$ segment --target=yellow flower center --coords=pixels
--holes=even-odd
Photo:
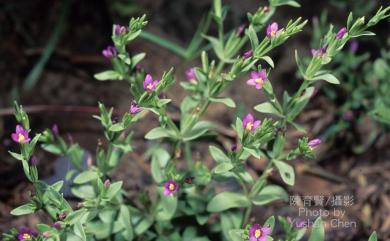
[[[274,37],[275,36],[277,31],[271,31],[270,34],[271,37]]]
[[[261,230],[260,229],[256,229],[254,235],[257,239],[258,238],[261,236]]]
[[[27,233],[24,233],[23,236],[23,240],[31,240],[31,235]]]
[[[173,184],[169,184],[168,189],[169,187],[170,192],[171,191],[175,190],[175,185]]]
[[[24,135],[23,135],[19,133],[18,136],[18,142],[24,142],[26,140]]]
[[[152,90],[153,89],[153,85],[151,83],[147,85],[147,89]]]
[[[264,82],[262,78],[257,78],[255,81],[256,83],[262,85],[263,83]]]
[[[247,131],[251,131],[253,127],[253,123],[250,122],[246,124],[245,128]]]

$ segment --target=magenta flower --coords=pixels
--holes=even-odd
[[[350,46],[349,49],[351,53],[356,53],[358,49],[359,45],[358,41],[357,40],[353,40],[350,42]]]
[[[121,35],[125,33],[126,33],[127,30],[125,26],[120,26],[122,25],[115,24],[114,27],[114,31],[115,35]]]
[[[61,222],[57,221],[53,223],[52,227],[53,227],[58,230],[62,228],[60,227],[62,227]]]
[[[313,148],[321,144],[321,140],[318,138],[311,140],[308,142],[309,147],[312,148]]]
[[[185,73],[186,77],[187,80],[193,83],[196,82],[196,72],[194,67],[187,69]]]
[[[278,24],[275,22],[271,23],[273,24],[268,25],[266,32],[267,37],[270,38],[275,37],[278,31]]]
[[[111,46],[108,46],[106,49],[102,50],[102,54],[105,58],[109,59],[115,57],[117,55],[117,51],[115,47]]]
[[[152,76],[149,74],[147,74],[144,80],[143,84],[144,90],[148,92],[152,92],[155,89],[159,82],[159,80],[153,80]]]
[[[106,179],[103,184],[103,185],[105,188],[109,188],[111,184],[110,180],[108,179]]]
[[[253,55],[253,50],[249,50],[243,53],[243,58],[246,59],[251,58]]]
[[[323,48],[315,49],[311,49],[311,52],[314,57],[319,57],[323,56],[326,52],[327,51],[327,47],[321,47]]]
[[[34,239],[32,238],[38,235],[37,234],[35,231],[34,231],[30,229],[26,228],[21,228],[20,230],[19,228],[19,232],[17,236],[17,237],[19,241],[30,240]]]
[[[247,84],[253,86],[255,86],[256,89],[262,89],[263,85],[267,78],[266,71],[267,70],[263,69],[259,71],[252,71],[250,74],[251,79],[247,80]]]
[[[241,24],[238,28],[236,34],[239,36],[244,32],[246,25],[247,24]]]
[[[55,137],[59,136],[59,129],[57,124],[54,124],[51,129],[54,136]]]
[[[243,128],[248,132],[253,132],[258,128],[261,123],[260,119],[255,121],[253,115],[250,113],[246,115],[246,116],[243,120]]]
[[[178,183],[173,180],[171,180],[167,181],[164,185],[164,194],[165,196],[169,196],[173,194],[174,193],[176,193],[179,189],[179,187]]]
[[[129,112],[132,114],[136,114],[140,112],[141,112],[142,109],[139,107],[135,101],[132,101],[131,103]]]
[[[342,28],[338,31],[336,35],[336,39],[340,39],[339,40],[343,38],[347,32],[347,28],[344,27]]]
[[[28,162],[30,166],[37,166],[39,164],[39,160],[34,154],[29,160],[29,162]]]
[[[29,131],[25,130],[22,125],[18,125],[17,124],[15,133],[12,133],[11,137],[13,141],[17,142],[18,143],[23,144],[28,143],[31,139],[29,137]]]
[[[349,121],[353,119],[354,115],[352,111],[351,110],[347,110],[347,111],[343,113],[343,119]]]
[[[258,224],[254,224],[250,227],[249,232],[249,241],[266,241],[266,237],[271,233],[271,228],[267,227],[262,227]]]

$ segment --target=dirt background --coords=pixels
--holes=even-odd
[[[0,71],[2,76],[0,83],[0,233],[12,227],[31,226],[46,218],[41,214],[17,218],[10,217],[9,210],[25,202],[31,187],[25,178],[19,163],[11,159],[6,150],[15,148],[9,137],[15,125],[14,117],[9,113],[9,101],[13,89],[18,88],[19,102],[29,108],[33,128],[38,131],[57,123],[62,135],[70,135],[88,151],[93,152],[98,138],[102,138],[102,132],[98,122],[90,116],[97,111],[97,102],[101,101],[108,106],[114,106],[119,113],[127,112],[131,98],[125,82],[99,82],[93,79],[93,74],[108,67],[109,63],[99,53],[109,43],[112,23],[126,24],[130,16],[146,13],[149,21],[147,30],[184,46],[188,44],[202,15],[210,8],[211,0],[141,0],[127,1],[124,8],[120,1],[73,1],[66,22],[65,30],[58,44],[33,89],[28,91],[22,89],[23,81],[39,59],[54,29],[64,1],[26,0],[0,2]],[[390,170],[389,135],[383,135],[361,155],[355,155],[351,150],[352,146],[366,143],[364,138],[375,129],[375,124],[368,118],[350,133],[340,133],[339,137],[317,149],[317,161],[297,160],[293,162],[297,172],[296,186],[288,188],[291,195],[353,196],[353,206],[341,207],[347,212],[340,220],[356,221],[356,228],[343,228],[337,229],[327,226],[327,240],[366,240],[373,229],[378,231],[383,240],[390,240]],[[114,175],[116,179],[123,179],[129,193],[136,187],[144,187],[152,184],[147,160],[142,155],[148,144],[143,139],[143,135],[157,124],[155,117],[148,115],[142,122],[134,127],[136,151],[124,158]],[[270,78],[277,92],[284,90],[294,91],[298,87],[295,75],[296,67],[293,55],[295,48],[302,54],[309,54],[310,44],[310,24],[304,32],[290,39],[288,43],[271,54],[277,66]],[[185,61],[168,50],[141,39],[131,44],[130,51],[144,52],[148,55],[141,65],[148,72],[159,77],[163,71],[175,65],[177,82],[184,80],[184,70],[199,63],[195,61]],[[273,19],[282,25],[290,19],[299,16],[310,20],[327,8],[331,22],[339,26],[346,21],[348,12],[331,3],[341,1],[315,1],[306,0],[300,1],[302,8],[281,7]],[[334,121],[336,107],[320,91],[305,112],[299,117],[299,121],[313,137],[317,136]],[[203,118],[218,122],[221,136],[218,140],[220,145],[226,148],[235,140],[229,127],[237,112],[214,103]],[[246,86],[244,80],[236,80],[226,92],[244,110],[249,111],[264,99],[259,92]],[[266,5],[266,1],[244,0],[225,0],[231,9],[227,22],[227,28],[238,26],[245,20],[245,13]],[[277,203],[255,208],[252,215],[254,220],[263,221],[265,217],[275,214],[296,217],[300,203],[296,206]],[[53,176],[55,157],[39,152],[39,170],[42,178]],[[176,83],[167,94],[177,107],[185,93]],[[378,42],[384,45],[389,25],[386,21],[373,29],[378,35]],[[378,44],[372,45],[364,39],[358,52],[371,52],[373,58],[379,54]],[[248,164],[254,176],[259,175],[264,166],[262,161],[250,160]],[[196,154],[197,158],[211,163],[207,153],[207,143],[201,143]],[[293,144],[299,134],[291,129],[289,136]],[[283,185],[276,172],[271,177],[272,182]],[[354,1],[347,1],[348,7],[352,8]],[[88,107],[79,112],[77,107]],[[176,115],[174,106],[170,114]],[[378,5],[387,1],[375,1]],[[326,210],[333,210],[328,205]],[[143,170],[134,173],[135,169]]]

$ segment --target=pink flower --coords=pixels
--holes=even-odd
[[[308,142],[309,147],[312,148],[313,148],[321,144],[321,140],[318,138],[311,140]]]
[[[109,59],[115,57],[117,55],[117,51],[115,47],[111,46],[108,46],[106,49],[102,50],[102,54],[105,58]]]
[[[140,112],[142,110],[137,104],[135,101],[132,101],[131,103],[129,112],[132,114],[136,114]]]
[[[252,57],[253,55],[253,51],[251,50],[247,50],[249,51],[244,52],[242,56],[243,56],[244,59],[247,59]]]
[[[259,71],[252,71],[250,74],[251,79],[248,80],[247,83],[249,85],[255,86],[256,89],[262,89],[263,85],[267,78],[266,71],[267,70],[263,69]]]
[[[57,124],[54,124],[51,129],[54,136],[54,137],[58,137],[59,135],[59,128]]]
[[[26,228],[20,228],[17,237],[19,241],[29,240],[33,240],[34,239],[32,238],[37,236],[37,233],[34,231],[30,229]]]
[[[238,28],[236,34],[239,36],[244,32],[246,25],[247,24],[241,24]]]
[[[354,115],[352,111],[351,110],[347,110],[347,111],[343,113],[343,119],[349,121],[353,119]]]
[[[114,31],[115,35],[121,35],[125,33],[126,33],[127,30],[125,26],[120,26],[122,25],[115,24],[114,27]]]
[[[28,162],[30,166],[37,166],[39,164],[39,160],[34,154],[29,160],[29,162]]]
[[[336,35],[336,39],[340,39],[339,40],[343,38],[347,32],[347,28],[344,27],[342,28],[338,31]]]
[[[17,142],[18,143],[23,144],[28,143],[31,139],[29,137],[29,131],[25,130],[21,125],[18,125],[17,124],[15,133],[12,133],[11,137],[13,141]]]
[[[317,49],[311,49],[311,52],[314,57],[319,57],[323,56],[326,52],[327,50],[327,46]]]
[[[266,32],[267,37],[270,38],[275,37],[278,31],[278,24],[275,22],[271,23],[273,24],[268,25]]]
[[[103,184],[103,185],[105,188],[109,188],[111,184],[110,180],[108,179],[106,179]]]
[[[262,227],[258,224],[254,224],[250,227],[249,232],[249,241],[266,241],[266,237],[271,233],[271,228],[267,227]]]
[[[359,45],[358,41],[357,40],[353,40],[350,42],[350,46],[349,51],[352,53],[356,53],[358,49]]]
[[[173,180],[171,180],[167,181],[164,185],[164,194],[165,196],[169,196],[173,194],[174,193],[176,193],[179,189],[179,187],[178,183]]]
[[[261,123],[260,119],[255,121],[253,116],[250,112],[243,120],[243,128],[248,132],[253,132],[258,128]]]
[[[186,77],[187,80],[193,83],[196,82],[196,72],[194,67],[187,69],[185,73]]]
[[[148,92],[152,92],[155,89],[159,82],[159,80],[153,80],[152,76],[149,74],[147,74],[144,80],[143,84],[144,90]]]
[[[61,229],[61,225],[62,227],[61,222],[57,221],[55,223],[54,222],[52,226],[56,229],[58,230]]]

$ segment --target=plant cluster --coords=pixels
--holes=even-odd
[[[358,51],[360,43],[354,39],[349,45],[349,51],[342,52],[336,56],[331,66],[333,74],[344,84],[340,85],[324,86],[323,91],[328,98],[338,107],[334,123],[326,129],[322,135],[323,139],[329,139],[339,135],[344,130],[351,130],[357,126],[366,124],[366,118],[373,120],[375,124],[375,128],[366,141],[365,145],[355,146],[352,150],[356,153],[360,153],[366,150],[382,135],[388,131],[388,127],[390,123],[390,100],[387,94],[390,84],[387,77],[390,70],[388,65],[390,56],[388,47],[381,47],[379,56],[375,58],[371,57],[367,52],[362,53]],[[325,11],[318,20],[317,17],[313,23],[314,32],[313,37],[314,44],[320,39],[321,33],[325,31],[327,15]],[[370,41],[370,46],[374,42]]]
[[[145,53],[129,54],[125,47],[139,36],[147,23],[144,16],[131,19],[128,26],[114,25],[112,33],[113,44],[102,51],[102,55],[112,62],[112,69],[96,74],[95,78],[99,80],[123,80],[128,82],[133,99],[127,112],[118,120],[113,120],[113,110],[99,103],[100,115],[94,117],[101,122],[105,138],[104,143],[99,143],[92,161],[84,169],[84,154],[80,146],[61,137],[57,127],[30,136],[32,131],[27,114],[20,105],[15,104],[15,116],[18,123],[11,139],[20,144],[20,152],[9,152],[13,157],[21,162],[26,176],[35,188],[29,202],[12,210],[12,215],[26,215],[42,210],[51,218],[52,223],[38,224],[37,231],[26,229],[14,229],[4,235],[4,240],[149,240],[167,241],[196,240],[264,241],[272,239],[276,217],[270,217],[262,224],[253,223],[251,217],[253,205],[264,205],[276,200],[286,200],[288,195],[284,187],[270,183],[266,178],[276,169],[284,183],[294,186],[295,176],[294,167],[287,161],[303,157],[314,158],[313,149],[321,143],[319,139],[311,137],[295,120],[309,102],[314,92],[314,84],[320,80],[339,85],[338,79],[326,67],[352,38],[372,34],[366,30],[388,16],[389,8],[381,9],[367,22],[364,17],[354,19],[351,13],[345,27],[336,30],[331,26],[316,48],[311,50],[312,56],[306,64],[295,51],[296,60],[302,82],[298,90],[292,94],[285,91],[281,98],[275,95],[272,85],[272,70],[275,64],[269,55],[272,50],[285,43],[290,38],[302,31],[307,22],[299,18],[281,26],[277,23],[267,23],[281,5],[300,6],[297,2],[290,0],[270,0],[269,5],[248,14],[248,24],[228,33],[224,32],[224,21],[227,15],[227,7],[223,6],[220,0],[213,0],[212,18],[218,29],[216,37],[204,31],[196,35],[204,37],[211,45],[210,51],[203,50],[200,55],[201,65],[189,69],[186,73],[187,81],[179,82],[188,94],[180,104],[180,120],[173,119],[166,110],[171,101],[163,94],[175,81],[174,68],[157,77],[149,74],[137,65],[145,58]],[[232,125],[237,137],[237,143],[230,151],[211,144],[208,150],[216,165],[211,169],[201,161],[194,160],[192,150],[200,138],[208,137],[212,140],[218,134],[214,124],[201,118],[211,104],[222,103],[231,108],[235,108],[235,102],[231,98],[221,95],[231,84],[246,75],[248,88],[255,88],[264,94],[268,101],[253,107],[257,112],[269,114],[273,117],[257,121],[252,113],[237,118]],[[145,154],[150,158],[151,173],[155,182],[155,194],[140,189],[136,197],[130,197],[123,187],[123,181],[113,179],[111,173],[125,153],[133,151],[131,125],[142,120],[145,112],[151,112],[158,116],[159,126],[152,129],[144,136],[148,140],[153,140],[153,144]],[[69,157],[76,168],[66,176],[72,183],[72,192],[80,201],[76,206],[64,198],[60,191],[64,180],[49,185],[39,179],[34,152],[37,147],[58,155]],[[283,217],[277,217],[285,234],[279,240],[300,240],[306,232],[305,227],[296,227]],[[245,163],[250,156],[267,161],[267,166],[259,177],[250,176]],[[286,148],[286,131],[290,125],[304,134],[293,149]],[[320,217],[314,223],[309,240],[324,241],[324,229]],[[218,183],[234,180],[240,187],[239,191],[219,191]],[[377,240],[375,232],[369,240]]]

